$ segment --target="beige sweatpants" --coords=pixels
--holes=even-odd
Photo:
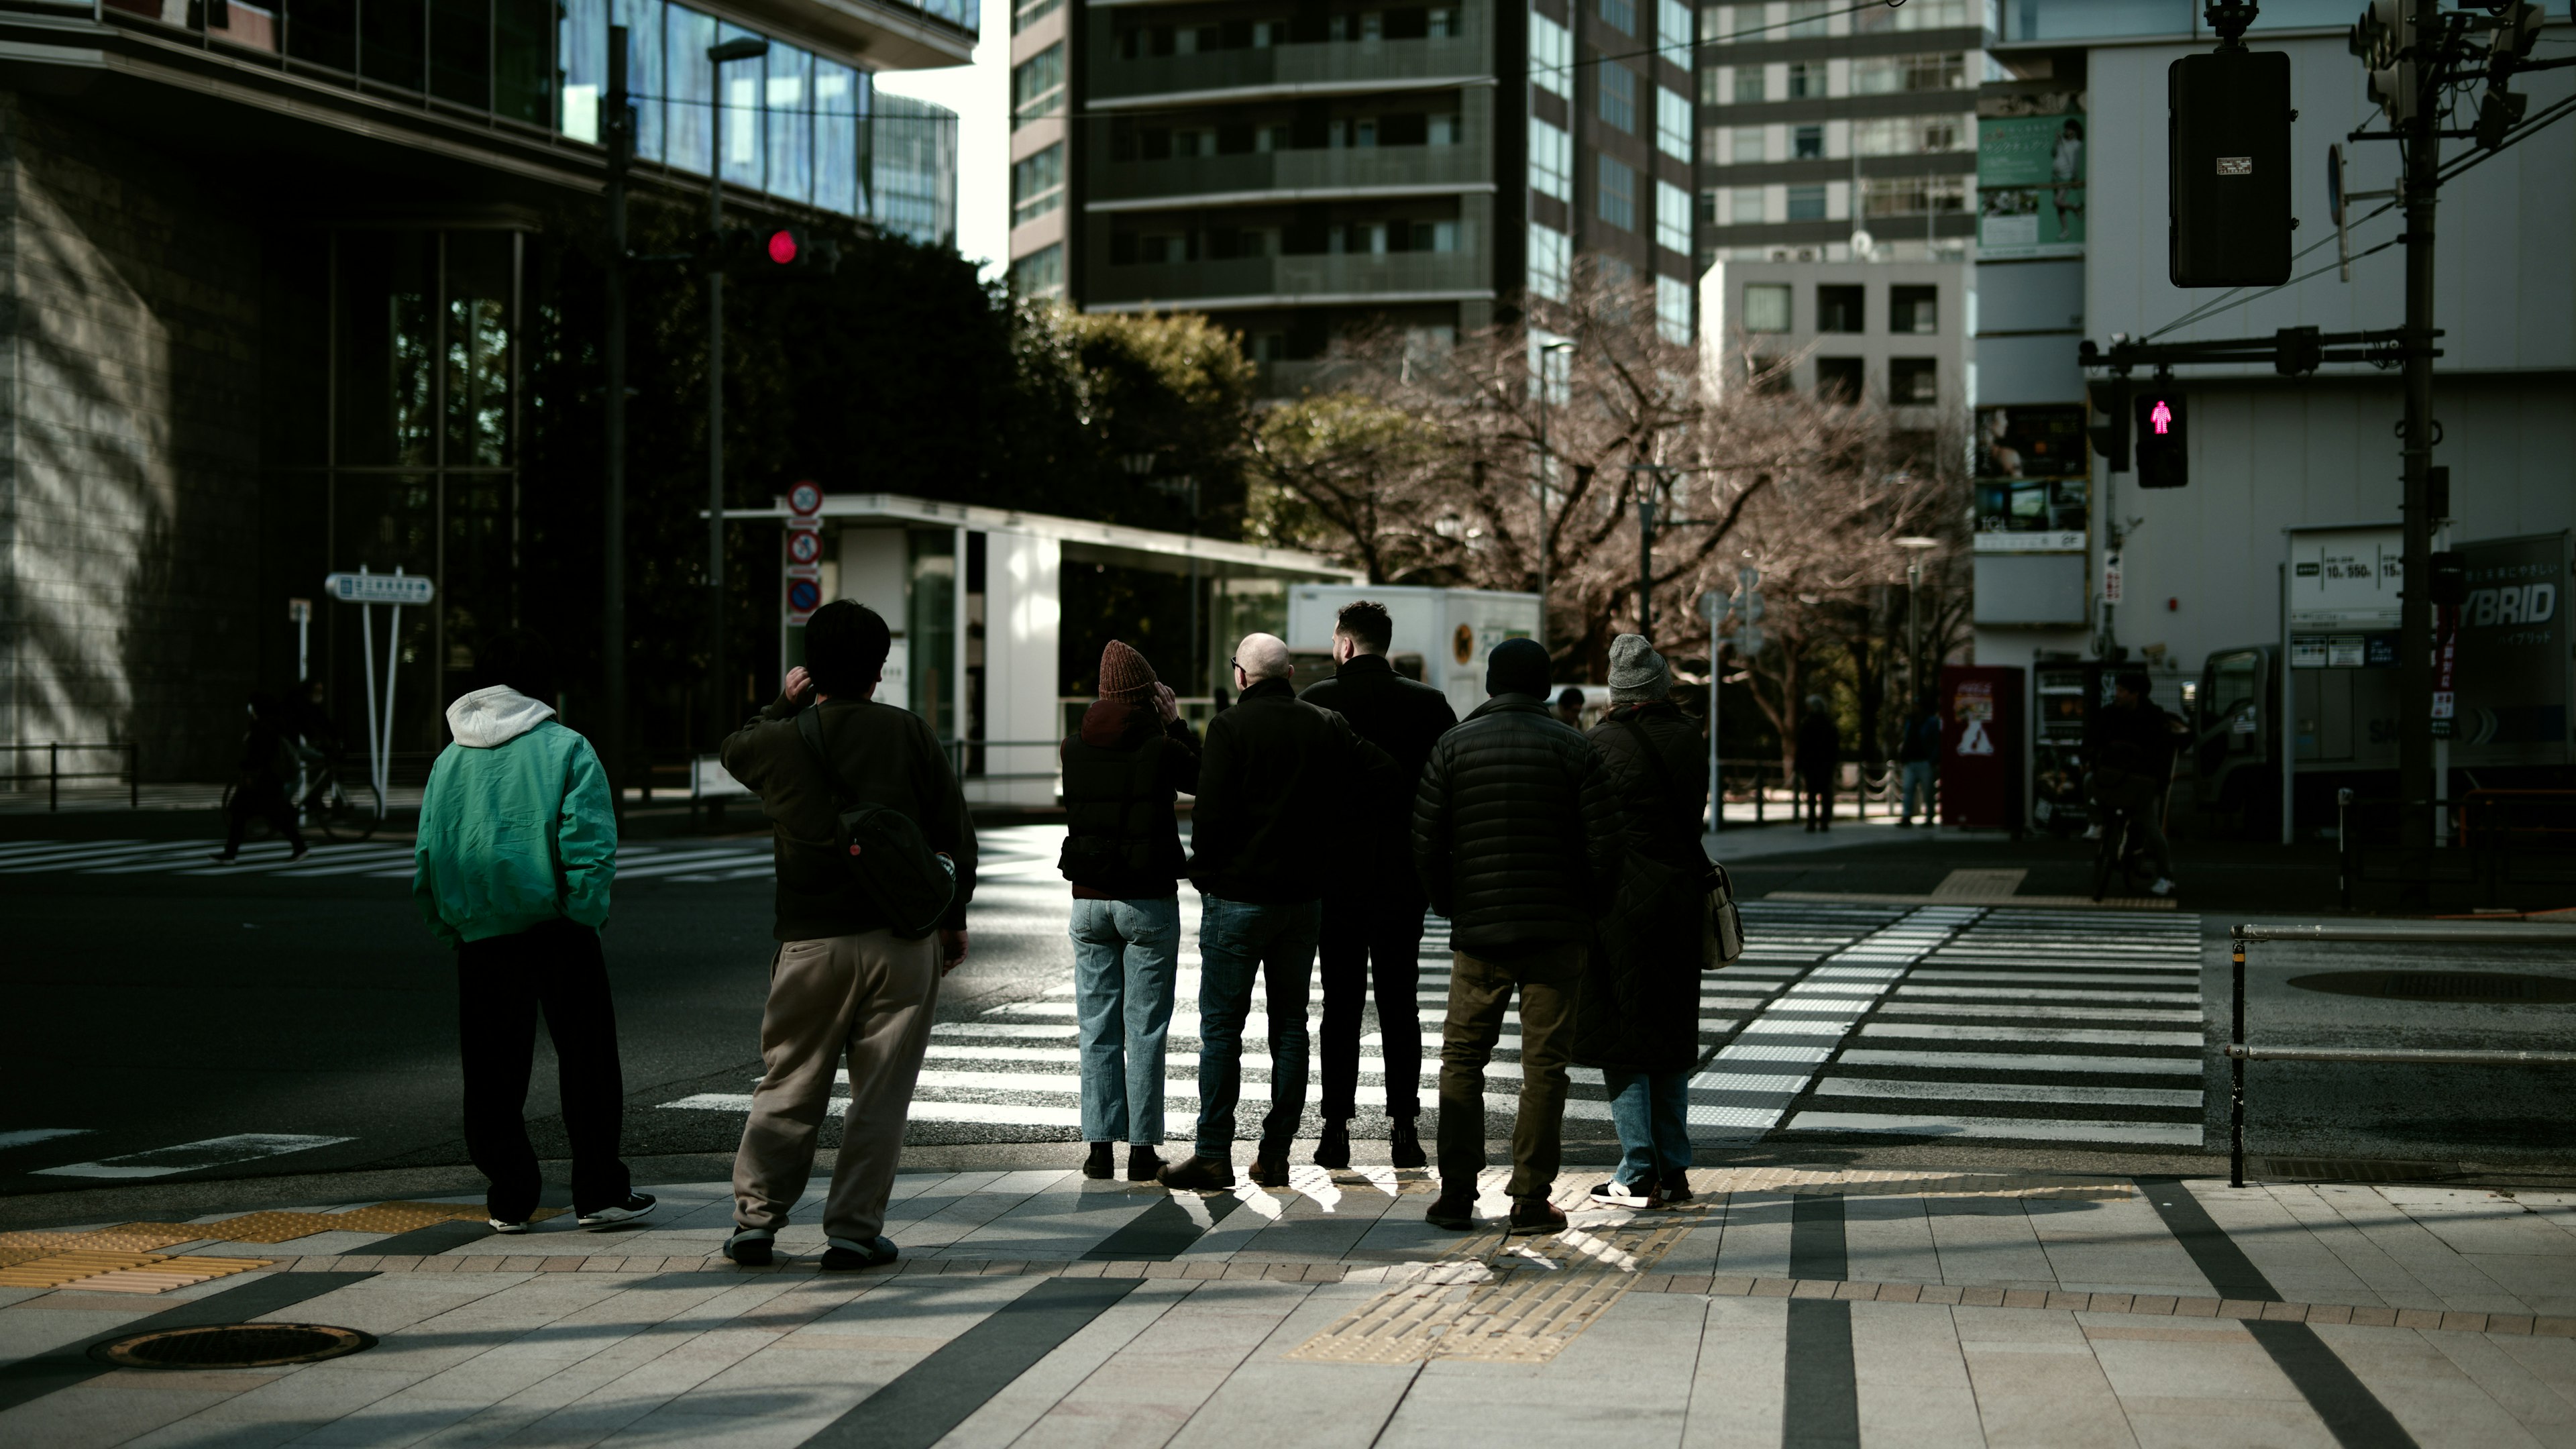
[[[738,1227],[778,1231],[805,1190],[839,1062],[846,1055],[851,1094],[823,1222],[827,1237],[860,1245],[880,1235],[912,1098],[932,1023],[941,973],[937,936],[910,942],[884,931],[784,943],[774,959],[762,1027],[763,1079],[758,1086],[733,1171]]]

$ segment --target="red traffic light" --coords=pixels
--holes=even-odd
[[[797,237],[792,230],[782,229],[772,233],[766,241],[766,252],[772,262],[781,266],[791,264],[796,259],[799,250]]]

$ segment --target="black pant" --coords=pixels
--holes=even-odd
[[[1418,1010],[1419,952],[1425,905],[1419,900],[1354,895],[1326,899],[1319,949],[1323,1002],[1320,1051],[1322,1072],[1321,1115],[1326,1122],[1344,1122],[1356,1115],[1363,1014],[1373,980],[1382,1044],[1389,1117],[1407,1121],[1417,1116],[1422,1041]]]
[[[224,854],[238,853],[251,818],[266,819],[275,832],[295,850],[300,851],[306,847],[297,822],[297,813],[289,799],[286,787],[274,779],[243,781],[234,789],[229,808],[228,831]]]
[[[1834,770],[1801,771],[1802,788],[1801,795],[1804,803],[1807,823],[1810,828],[1829,828],[1833,812]]]
[[[532,1069],[536,1021],[541,1008],[558,1060],[559,1093],[573,1161],[572,1190],[577,1212],[622,1203],[632,1190],[627,1167],[619,1158],[623,1089],[611,993],[598,933],[586,925],[559,919],[516,934],[465,943],[458,950],[460,1037],[464,1085],[464,1127],[470,1158],[489,1180],[488,1213],[500,1221],[523,1221],[538,1205],[543,1178],[522,1117]]]

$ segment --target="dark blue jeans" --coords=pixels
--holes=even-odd
[[[1322,917],[1320,901],[1279,904],[1236,902],[1205,895],[1200,930],[1200,1107],[1194,1151],[1213,1160],[1230,1160],[1240,1096],[1242,1039],[1258,972],[1266,989],[1267,1034],[1272,1062],[1271,1107],[1263,1122],[1262,1146],[1269,1151],[1284,1151],[1302,1119],[1309,1068],[1308,1002]]]

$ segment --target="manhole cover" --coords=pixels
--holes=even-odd
[[[2291,979],[2289,985],[2310,991],[2421,1002],[2513,1002],[2558,1003],[2576,1001],[2576,979],[2549,975],[2473,972],[2349,971],[2307,975]]]
[[[377,1340],[365,1332],[333,1326],[277,1323],[194,1326],[142,1334],[101,1344],[90,1350],[93,1359],[126,1367],[189,1369],[274,1366],[310,1362],[338,1357],[374,1346]]]

